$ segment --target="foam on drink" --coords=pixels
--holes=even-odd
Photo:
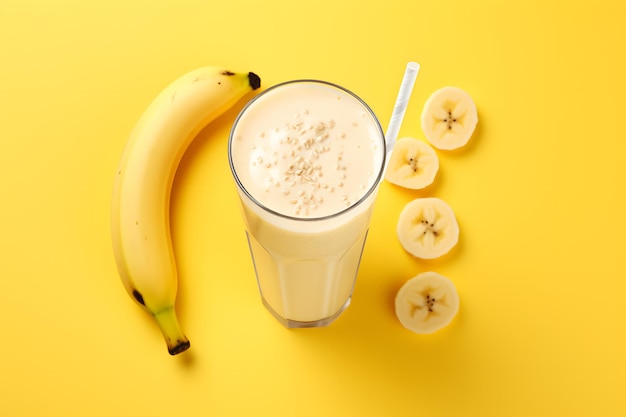
[[[340,211],[357,201],[370,189],[377,178],[381,155],[377,127],[371,116],[360,103],[342,91],[315,84],[302,86],[293,84],[293,88],[284,88],[270,92],[261,99],[268,110],[257,114],[250,110],[244,122],[239,122],[232,146],[234,167],[241,182],[246,189],[258,202],[275,211],[285,215],[297,217],[323,217]]]

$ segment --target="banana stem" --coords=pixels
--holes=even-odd
[[[185,351],[190,348],[190,342],[182,331],[180,326],[173,306],[162,310],[154,314],[153,315],[158,324],[165,339],[168,348],[168,352],[172,355],[176,355]]]

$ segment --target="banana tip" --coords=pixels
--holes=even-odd
[[[248,73],[249,84],[253,90],[260,88],[261,82],[261,80],[259,76],[252,72]]]
[[[181,353],[184,352],[190,348],[190,342],[187,340],[183,341],[178,341],[178,343],[174,345],[170,346],[168,346],[168,350],[169,354],[173,356]]]

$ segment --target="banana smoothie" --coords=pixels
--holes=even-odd
[[[248,103],[236,120],[229,139],[229,161],[238,187],[247,237],[263,303],[281,323],[288,327],[314,327],[328,325],[349,305],[367,232],[378,185],[381,179],[385,156],[384,136],[378,121],[368,106],[352,93],[338,86],[321,81],[301,80],[280,84],[261,93]]]

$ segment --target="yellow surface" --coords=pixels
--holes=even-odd
[[[376,3],[357,1],[163,1],[3,0],[0,4],[0,324],[0,413],[4,416],[395,416],[626,416],[626,301],[626,203],[625,66],[626,6],[621,1],[387,1]],[[285,330],[260,304],[226,156],[228,128],[243,102],[202,133],[185,156],[173,191],[172,224],[180,271],[179,315],[193,346],[186,354],[170,358],[156,325],[126,295],[115,269],[109,234],[109,206],[113,175],[130,129],[149,102],[166,84],[188,70],[211,63],[259,73],[265,87],[291,78],[320,78],[346,86],[368,101],[386,128],[406,62],[414,59],[422,66],[400,135],[422,136],[418,118],[427,95],[443,85],[456,85],[471,93],[479,109],[479,129],[462,152],[440,153],[441,169],[436,185],[425,192],[411,192],[383,183],[351,307],[328,329]],[[455,208],[462,235],[457,250],[440,260],[425,262],[407,256],[395,239],[395,220],[405,203],[423,195],[439,196]],[[416,335],[402,328],[393,314],[393,295],[406,280],[423,270],[434,270],[454,280],[461,298],[460,314],[449,327],[433,335]]]

